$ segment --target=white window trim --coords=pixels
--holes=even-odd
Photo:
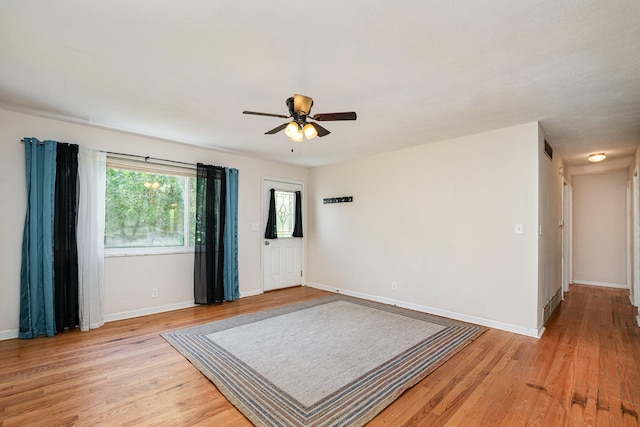
[[[168,255],[173,254],[194,253],[194,246],[175,246],[173,247],[146,247],[124,248],[105,248],[104,253],[105,258],[116,257],[141,256]]]

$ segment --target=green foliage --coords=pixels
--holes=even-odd
[[[107,167],[106,187],[105,248],[172,246],[184,246],[184,200],[187,177],[157,174],[110,168]]]

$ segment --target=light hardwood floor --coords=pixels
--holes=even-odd
[[[629,303],[629,291],[574,285],[548,323],[546,334],[539,340],[496,330],[488,331],[380,413],[369,426],[529,426],[637,426],[640,409],[640,329],[635,322],[636,311]],[[110,323],[89,333],[69,331],[52,338],[0,341],[0,426],[50,425],[82,425],[251,426],[249,422],[221,396],[215,387],[158,335],[162,332],[320,297],[326,292],[299,286],[216,306],[193,308]]]

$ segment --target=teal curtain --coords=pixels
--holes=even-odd
[[[238,261],[238,170],[231,168],[225,168],[226,180],[226,198],[225,202],[226,206],[226,217],[224,235],[224,258],[223,271],[224,277],[223,281],[224,287],[224,299],[227,301],[233,301],[239,298]]]
[[[42,335],[53,336],[56,331],[54,305],[54,254],[53,247],[54,225],[54,208],[57,142],[51,141],[39,142],[36,138],[24,138],[26,166],[27,206],[23,236],[21,273],[19,338],[34,338]]]

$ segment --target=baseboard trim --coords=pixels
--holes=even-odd
[[[630,288],[626,285],[628,284],[615,283],[603,282],[583,280],[578,279],[574,279],[572,284],[578,284],[583,285],[594,286],[607,287],[621,289],[628,289]]]
[[[193,301],[187,301],[189,302],[184,302],[152,307],[134,310],[130,311],[107,314],[104,318],[105,322],[110,322],[143,316],[160,313],[197,306]]]
[[[109,322],[144,316],[152,314],[156,314],[166,312],[187,308],[194,307],[198,305],[191,301],[147,308],[124,312],[110,314],[105,316],[105,322]],[[240,292],[240,298],[259,295],[264,292],[260,289],[256,290]]]
[[[260,295],[264,293],[262,290],[263,289],[255,289],[257,290],[245,291],[240,291],[240,298],[241,298]]]
[[[540,339],[546,330],[546,328],[545,326],[541,326],[538,329],[537,334],[538,335],[533,337]]]
[[[104,323],[110,322],[138,317],[172,311],[187,308],[194,307],[198,305],[190,301],[146,308],[129,311],[108,314],[104,316]],[[14,330],[10,330],[0,331],[0,341],[17,338],[20,330],[16,329]],[[259,295],[263,293],[262,290],[258,289],[253,291],[241,292],[240,298],[251,296]],[[97,328],[97,326],[91,326],[91,330]]]
[[[0,341],[5,340],[11,339],[18,338],[19,334],[19,329],[10,329],[12,330],[8,330],[0,331]]]
[[[400,307],[448,318],[462,321],[518,334],[536,338],[540,338],[545,330],[544,326],[534,329],[524,328],[519,326],[493,320],[470,315],[463,314],[421,305],[359,292],[353,291],[312,282],[306,282],[306,286],[312,287],[334,293],[338,293],[363,299]]]

